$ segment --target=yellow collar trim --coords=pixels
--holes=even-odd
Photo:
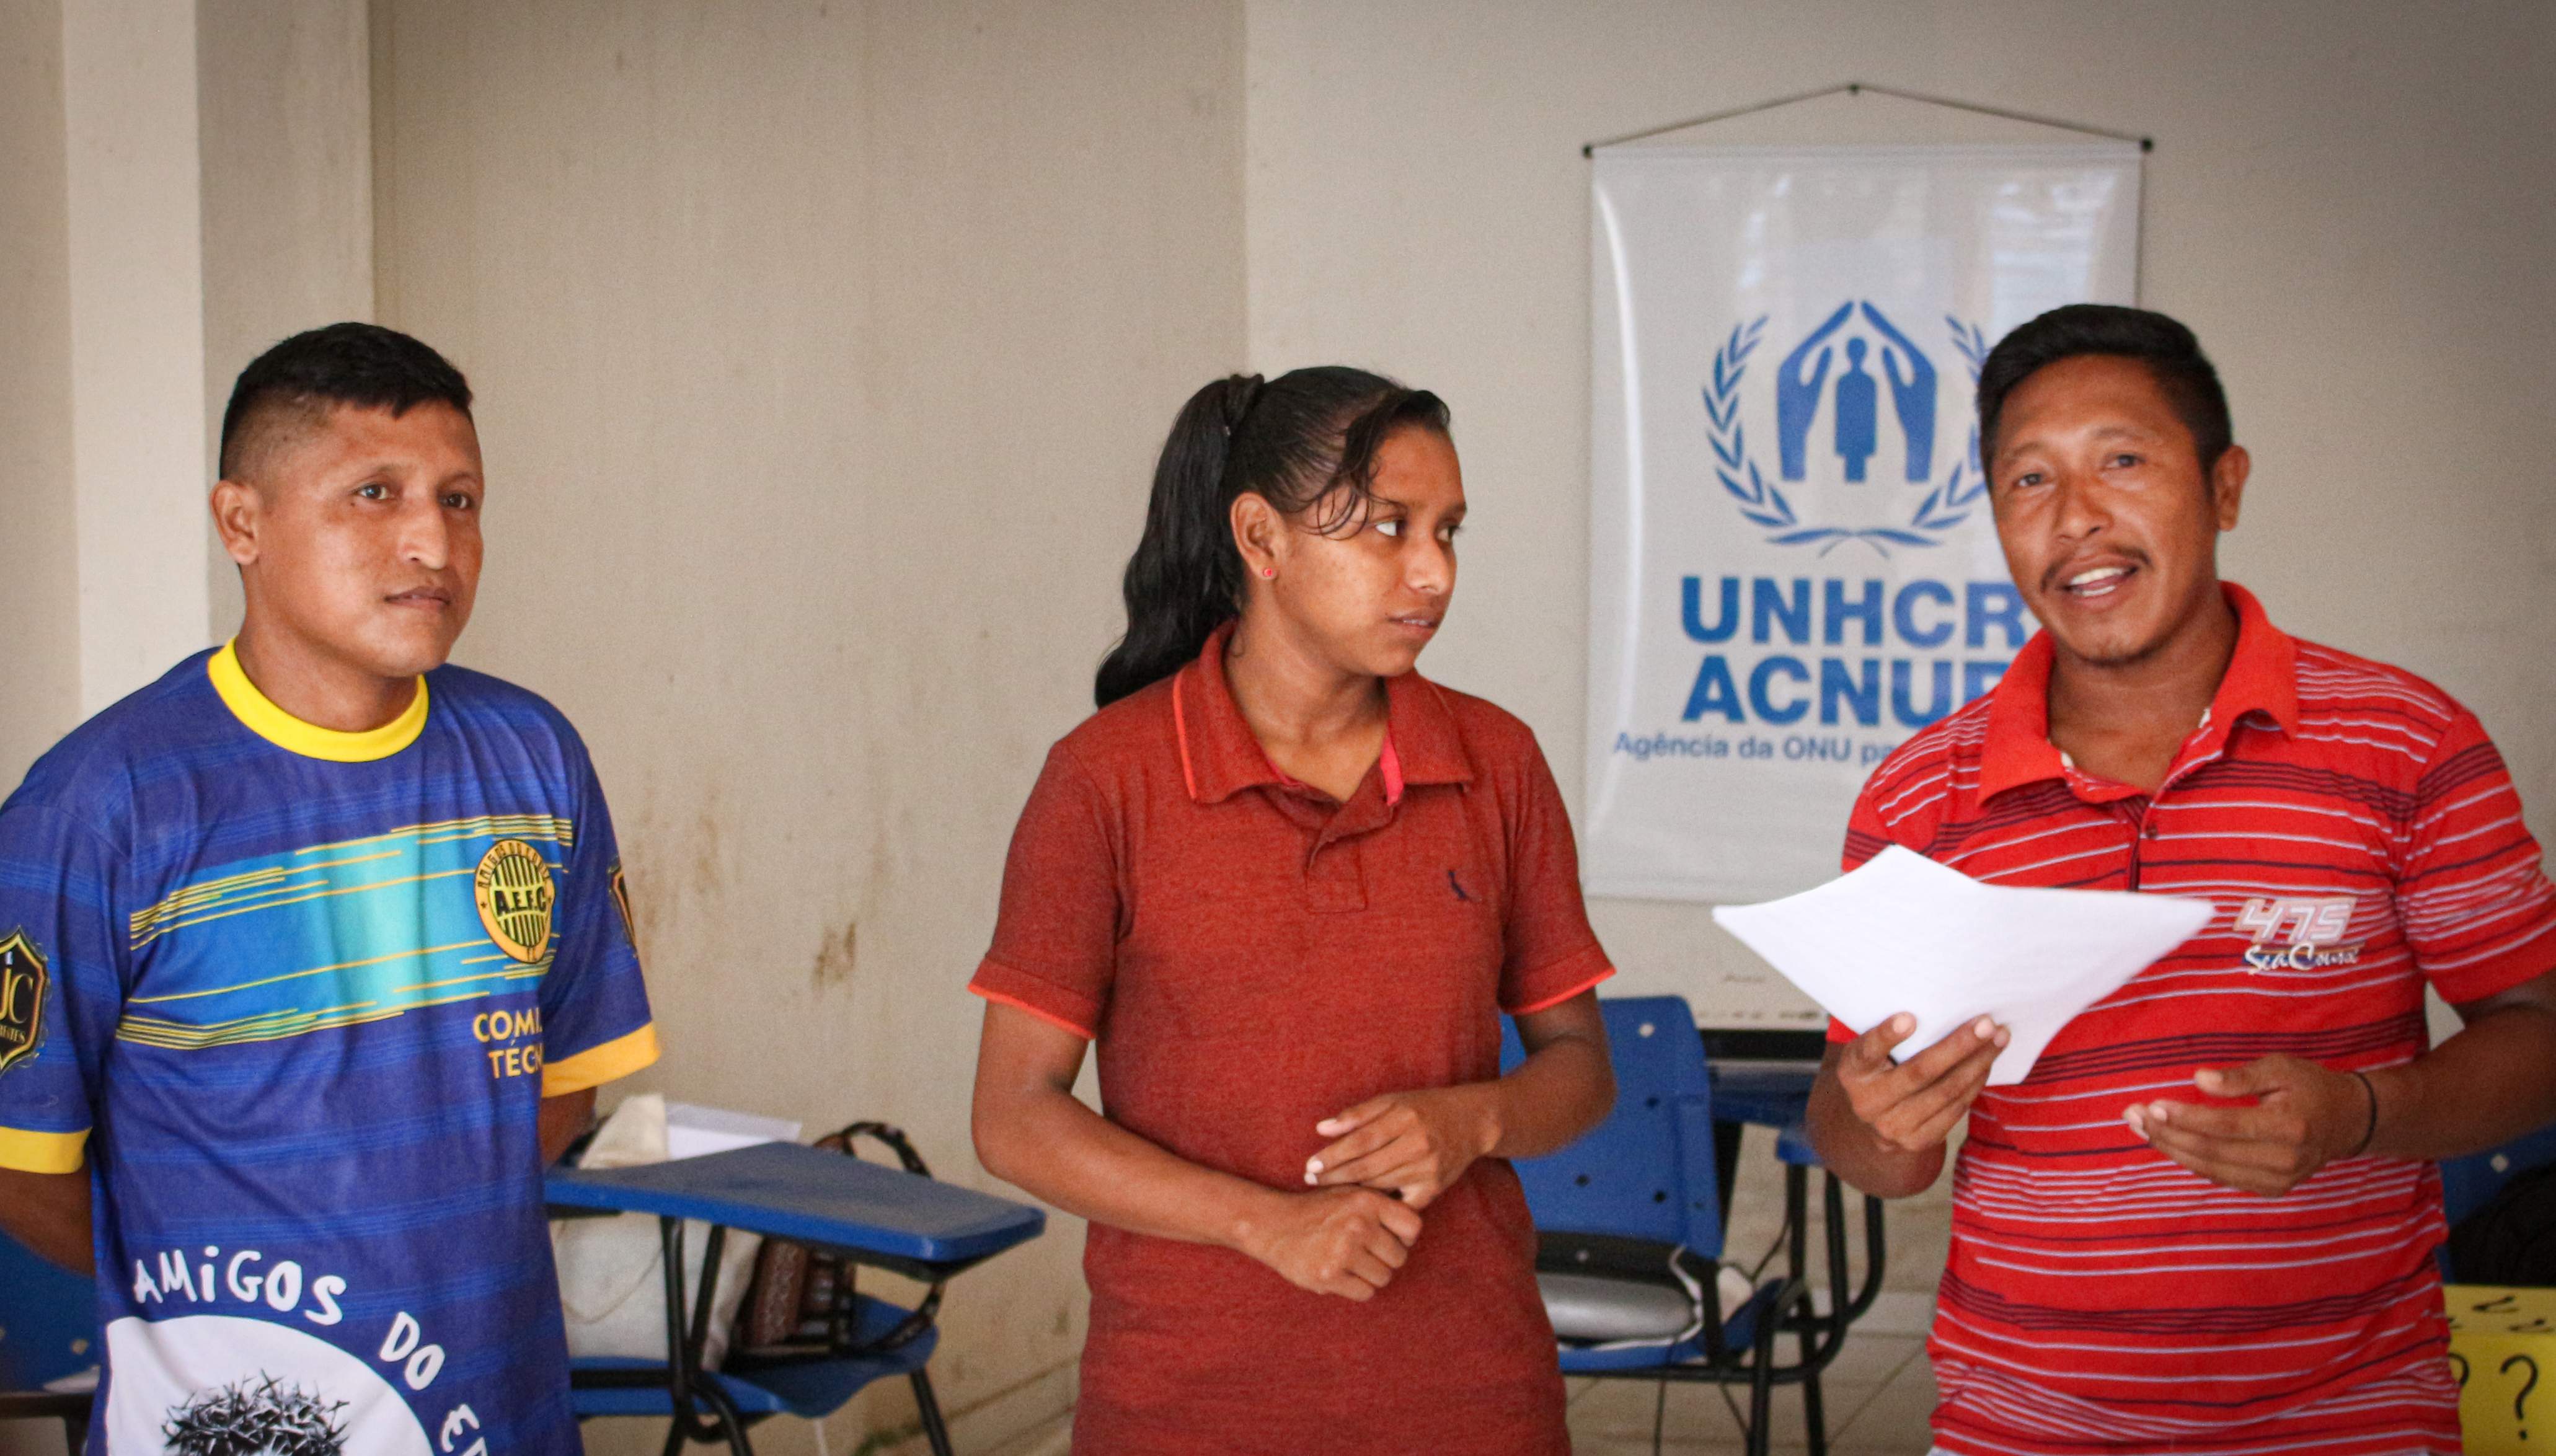
[[[237,660],[234,638],[208,660],[207,672],[212,686],[233,715],[248,729],[279,747],[305,757],[340,763],[369,762],[393,756],[413,744],[423,731],[429,712],[427,681],[421,674],[411,704],[394,720],[374,729],[356,732],[334,730],[305,722],[275,704],[250,680]]]

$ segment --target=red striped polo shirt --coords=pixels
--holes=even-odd
[[[1988,883],[2167,894],[2210,900],[2219,911],[2202,932],[2068,1025],[2022,1084],[1986,1090],[1975,1106],[1954,1174],[1954,1230],[1930,1344],[1942,1395],[1934,1425],[1940,1447],[1973,1456],[2078,1452],[2126,1446],[2226,1453],[2458,1451],[2457,1402],[2433,1252],[2445,1233],[2434,1165],[2364,1156],[2334,1161],[2280,1199],[2218,1186],[2170,1161],[2123,1126],[2124,1107],[2159,1097],[2200,1101],[2194,1071],[2283,1052],[2345,1070],[2403,1063],[2425,1051],[2424,984],[2455,1004],[2492,995],[2556,967],[2556,901],[2501,758],[2474,716],[2439,688],[2401,670],[2283,635],[2241,587],[2224,587],[2241,628],[2224,682],[2154,796],[2081,773],[2047,739],[2050,639],[2036,635],[1994,690],[1914,737],[1877,769],[1855,803],[1844,858],[1851,869],[1893,841]]]

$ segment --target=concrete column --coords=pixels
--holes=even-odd
[[[365,0],[0,0],[0,539],[8,547],[0,605],[0,793],[61,734],[237,625],[237,577],[213,543],[205,508],[220,415],[236,371],[272,341],[308,326],[373,315],[370,54]]]
[[[205,433],[204,479],[212,479],[220,418],[239,369],[284,336],[328,322],[374,318],[372,145],[368,7],[364,0],[198,0],[196,61],[201,161],[203,318],[201,387]],[[241,606],[238,576],[207,526],[199,533],[209,572],[210,633],[220,639],[237,629]]]

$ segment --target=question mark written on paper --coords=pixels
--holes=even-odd
[[[2499,1368],[2499,1373],[2508,1373],[2514,1365],[2527,1365],[2527,1377],[2514,1398],[2514,1412],[2516,1425],[2526,1419],[2524,1404],[2527,1395],[2532,1393],[2541,1375],[2534,1359],[2526,1354],[2514,1354],[2506,1359]],[[2519,1426],[2518,1431],[2519,1439],[2527,1441],[2526,1426]]]

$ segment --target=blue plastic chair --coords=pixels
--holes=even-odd
[[[2514,1140],[2492,1150],[2441,1162],[2446,1222],[2454,1226],[2492,1201],[2510,1180],[2525,1172],[2556,1161],[2556,1127],[2550,1127]]]
[[[1565,1375],[1748,1385],[1747,1449],[1766,1451],[1772,1388],[1785,1383],[1802,1385],[1814,1453],[1826,1446],[1817,1376],[1835,1357],[1848,1325],[1877,1294],[1880,1274],[1877,1205],[1866,1201],[1871,1243],[1862,1290],[1848,1297],[1842,1194],[1832,1176],[1828,1190],[1829,1314],[1816,1312],[1807,1272],[1807,1170],[1817,1163],[1794,1118],[1778,1137],[1787,1169],[1788,1275],[1762,1283],[1725,1320],[1717,1287],[1725,1226],[1716,1171],[1713,1089],[1704,1046],[1690,1008],[1681,997],[1600,1000],[1618,1091],[1607,1121],[1559,1153],[1515,1163],[1539,1231],[1539,1275],[1560,1341],[1558,1359]],[[1800,1335],[1800,1361],[1778,1365],[1774,1345],[1779,1331]],[[1503,1026],[1503,1070],[1513,1069],[1524,1057],[1513,1027]],[[1702,1290],[1682,1308],[1665,1294],[1686,1295],[1688,1279]],[[1673,1259],[1685,1269],[1684,1279],[1668,1275]],[[1647,1322],[1651,1333],[1622,1336]]]
[[[91,1396],[85,1393],[60,1393],[44,1390],[47,1385],[80,1374],[99,1363],[95,1288],[92,1280],[56,1268],[6,1236],[0,1234],[0,1419],[59,1419],[64,1425],[69,1452],[81,1451],[91,1410]]]
[[[2522,1174],[2556,1161],[2556,1126],[2526,1135],[2485,1152],[2441,1162],[2445,1219],[2454,1231],[2460,1223],[2492,1203],[2507,1184]],[[2436,1264],[2445,1281],[2455,1278],[2449,1244],[2444,1244],[2436,1254]]]

